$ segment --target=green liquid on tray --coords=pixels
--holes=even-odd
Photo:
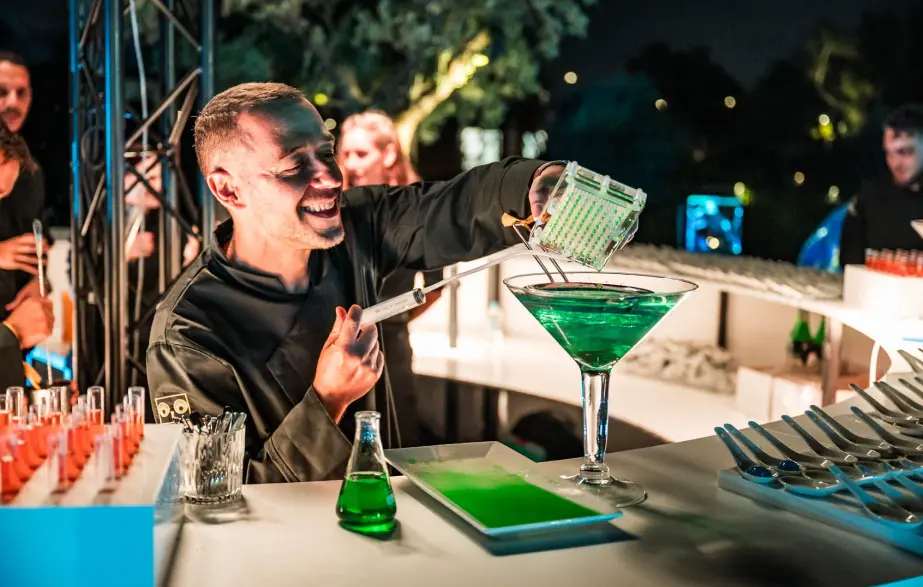
[[[421,466],[415,471],[421,479],[487,528],[497,528],[550,522],[560,520],[596,516],[601,514],[532,484],[519,476],[508,472],[499,466],[468,468],[461,466],[459,462],[445,464],[431,463]]]
[[[682,293],[654,295],[648,290],[623,286],[586,283],[551,283],[526,287],[524,292],[514,292],[519,300],[560,345],[582,366],[590,370],[601,370],[610,368],[629,352],[683,297]]]
[[[393,529],[396,512],[396,506],[393,492],[387,477],[382,473],[367,473],[359,472],[349,474],[342,486],[337,504],[337,514],[343,526],[361,533],[379,533]]]

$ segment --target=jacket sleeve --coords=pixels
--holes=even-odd
[[[351,451],[351,445],[324,408],[315,392],[310,387],[302,399],[287,415],[277,429],[265,435],[261,435],[247,405],[239,405],[242,397],[258,397],[258,393],[244,394],[244,385],[231,366],[192,344],[155,343],[148,351],[147,366],[151,397],[156,406],[157,399],[185,393],[191,410],[206,414],[219,414],[225,405],[236,411],[244,411],[248,416],[246,423],[247,483],[259,483],[313,481],[342,477]]]
[[[535,172],[544,162],[518,158],[508,158],[499,162],[476,167],[447,181],[416,184],[398,187],[377,186],[346,191],[347,204],[369,210],[369,226],[375,249],[376,264],[381,274],[386,275],[398,268],[417,270],[438,269],[454,263],[473,260],[494,253],[519,242],[514,230],[502,226],[502,214],[507,213],[517,218],[529,217],[528,193]]]
[[[863,192],[859,192],[851,201],[841,230],[840,245],[840,263],[841,267],[851,264],[864,264],[865,258],[865,251],[868,246]]]
[[[25,374],[23,364],[23,357],[19,341],[10,329],[4,325],[0,325],[0,381],[12,385],[22,385],[25,380]]]

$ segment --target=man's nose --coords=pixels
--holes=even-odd
[[[311,183],[312,187],[323,189],[330,189],[342,186],[342,176],[338,169],[335,162],[331,164],[327,164],[323,161],[317,161],[314,167],[314,173],[311,179]]]
[[[2,104],[5,109],[14,109],[20,110],[22,101],[16,92],[10,92],[0,100],[0,104]]]

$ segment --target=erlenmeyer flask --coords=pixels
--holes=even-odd
[[[362,411],[355,414],[356,428],[354,444],[348,464],[345,478],[341,487],[337,504],[337,514],[344,528],[367,534],[378,534],[392,531],[395,524],[396,505],[388,474],[379,432],[380,424],[380,413],[372,411]]]

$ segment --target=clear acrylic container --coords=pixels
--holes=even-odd
[[[545,205],[542,216],[546,220],[545,224],[533,230],[530,241],[546,250],[563,254],[571,260],[600,271],[604,268],[614,252],[626,244],[637,229],[637,221],[646,203],[647,196],[642,190],[630,187],[603,175],[582,167],[572,161],[567,166]]]
[[[227,433],[185,433],[182,460],[182,491],[188,503],[201,504],[213,504],[233,501],[240,498],[243,484],[244,466],[245,428],[241,427],[238,431]]]

